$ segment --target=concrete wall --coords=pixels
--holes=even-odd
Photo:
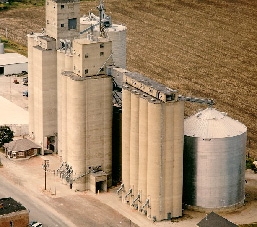
[[[75,73],[80,76],[90,76],[98,74],[105,74],[105,61],[107,65],[111,63],[112,61],[112,57],[110,57],[110,56],[112,52],[112,43],[108,39],[100,38],[95,41],[85,40],[79,40],[81,39],[74,40],[73,45],[73,56],[74,54],[73,69],[74,73]],[[100,67],[104,67],[102,72],[101,70],[100,72]]]

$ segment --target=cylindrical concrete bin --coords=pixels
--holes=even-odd
[[[136,90],[132,90],[131,93],[131,117],[130,138],[130,186],[132,189],[132,200],[133,200],[137,197],[138,193],[138,176],[139,156],[139,101],[140,93]]]
[[[128,192],[130,188],[130,134],[131,114],[131,95],[130,88],[127,84],[125,88],[124,85],[122,91],[122,181],[124,185],[124,188],[122,197],[124,202],[126,202],[125,196]]]
[[[147,196],[147,170],[148,150],[148,102],[147,98],[142,95],[141,95],[139,103],[139,157],[138,178],[138,189],[140,193],[140,199],[141,203],[139,205],[138,210],[142,212],[147,209],[142,207],[146,202]]]
[[[182,216],[182,202],[183,180],[183,150],[184,136],[183,138],[184,130],[184,102],[179,101],[174,103],[174,163],[173,168],[174,166],[173,177],[173,189],[172,193],[173,198],[173,202],[172,217],[177,217]]]
[[[158,221],[163,219],[162,212],[163,208],[163,192],[164,188],[163,181],[162,176],[163,178],[163,163],[162,165],[163,158],[163,154],[164,150],[162,145],[163,133],[163,109],[162,111],[163,105],[158,101],[153,101],[148,103],[148,151],[147,174],[147,193],[150,198],[151,215],[150,215],[152,220]],[[146,216],[149,216],[148,212]]]

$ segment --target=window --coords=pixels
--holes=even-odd
[[[68,27],[69,31],[71,29],[76,29],[77,25],[77,18],[72,18],[74,19],[68,19]]]
[[[100,48],[104,48],[104,43],[101,43],[100,46]]]
[[[104,52],[100,52],[100,56],[104,56]]]
[[[85,54],[85,58],[88,58],[88,54]]]
[[[47,20],[47,24],[49,24],[49,20]]]
[[[61,27],[64,27],[64,24],[61,24]]]
[[[88,69],[85,69],[85,74],[89,73],[88,72]]]
[[[100,67],[100,72],[103,72],[104,70],[103,66],[101,69]]]
[[[61,9],[64,9],[64,5],[61,5]]]

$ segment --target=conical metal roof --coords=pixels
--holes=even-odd
[[[199,137],[205,139],[233,137],[244,133],[247,131],[247,127],[238,121],[228,117],[226,113],[220,112],[213,108],[208,108],[201,111],[196,114],[191,116],[184,121],[184,135],[194,137]]]

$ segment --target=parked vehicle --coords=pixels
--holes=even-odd
[[[24,96],[28,97],[28,91],[24,91],[23,93],[23,97]]]

